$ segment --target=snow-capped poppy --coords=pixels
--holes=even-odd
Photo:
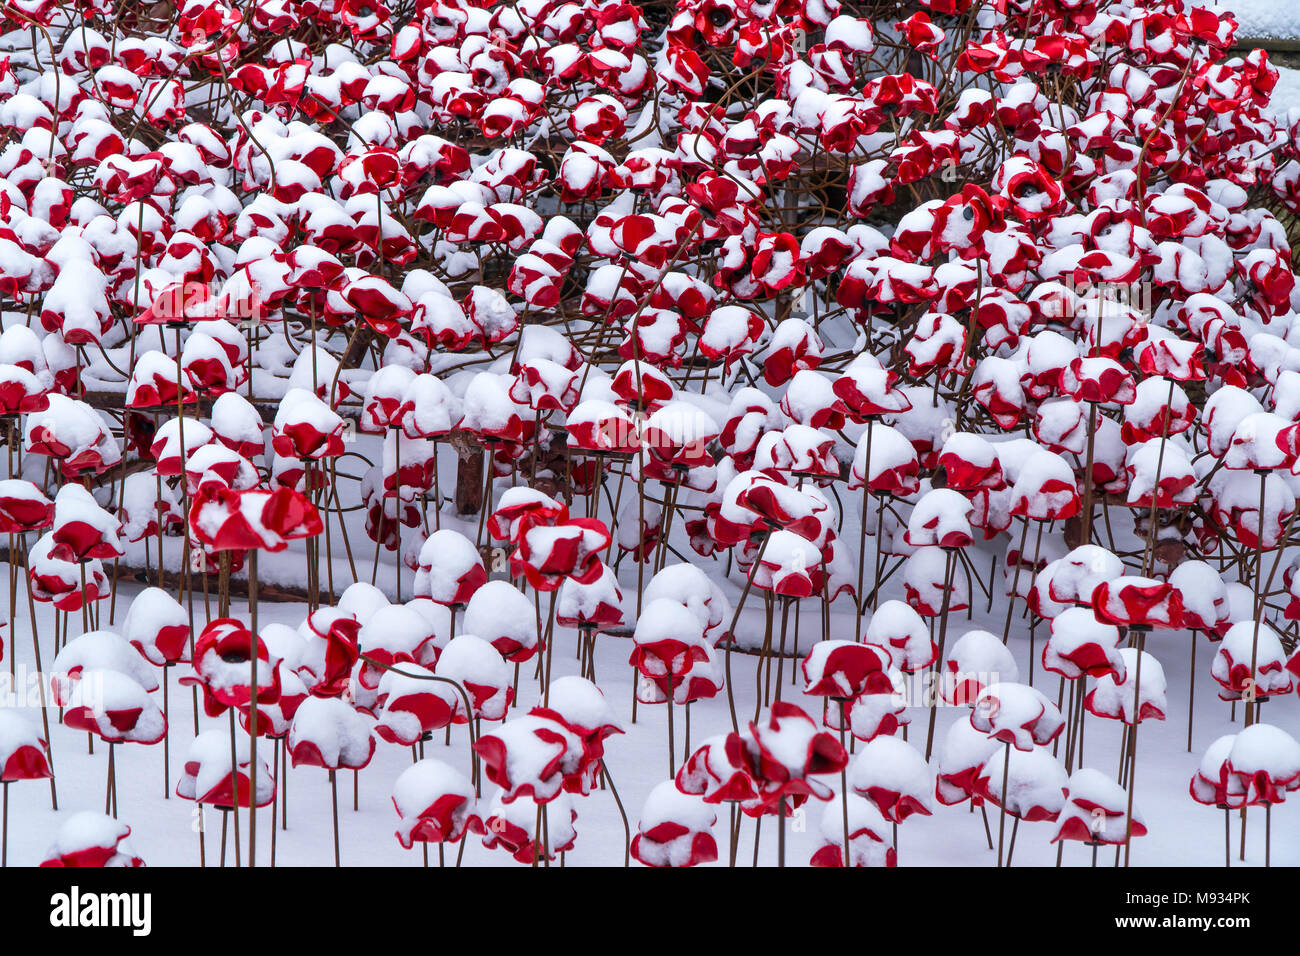
[[[399,817],[399,824],[396,835],[403,848],[410,849],[417,843],[457,843],[469,833],[484,833],[484,824],[479,812],[473,785],[459,772],[442,761],[426,758],[405,769],[394,783],[392,799]]]
[[[904,590],[907,603],[920,614],[927,617],[940,617],[943,613],[945,605],[950,613],[964,610],[970,606],[970,594],[966,582],[953,572],[949,574],[951,559],[942,548],[935,546],[918,547],[904,562]]]
[[[443,529],[435,531],[426,538],[420,550],[416,589],[418,595],[422,590],[435,602],[446,605],[463,605],[468,603],[476,591],[487,582],[487,574],[481,555],[469,540],[454,530]],[[421,588],[422,580],[427,586]]]
[[[936,777],[936,797],[943,805],[955,805],[970,799],[981,800],[979,781],[985,764],[995,751],[1004,748],[996,740],[975,729],[969,721],[958,720],[951,725],[938,752],[939,759]]]
[[[400,604],[385,603],[371,612],[363,624],[355,615],[344,612],[341,606],[333,612],[322,609],[309,618],[307,625],[314,638],[308,645],[312,648],[313,668],[323,666],[324,671],[338,676],[323,683],[334,688],[349,668],[360,658],[360,667],[355,672],[356,681],[364,688],[375,690],[390,672],[384,669],[407,663],[428,667],[435,665],[442,645],[449,638],[450,614],[426,599]],[[422,605],[428,605],[428,614],[421,613]]]
[[[86,604],[102,600],[109,596],[109,581],[99,560],[91,559],[78,564],[55,553],[57,546],[50,535],[46,534],[30,547],[27,558],[34,600],[53,603],[56,608],[65,612],[76,612]]]
[[[1101,844],[1116,845],[1125,843],[1129,838],[1127,795],[1124,789],[1100,771],[1090,768],[1080,768],[1071,775],[1067,783],[1065,805],[1057,818],[1058,826],[1052,841],[1074,840],[1093,845]],[[1130,836],[1144,836],[1148,831],[1135,807]]]
[[[151,587],[143,590],[133,600],[122,627],[123,637],[155,666],[163,666],[185,660],[188,653],[190,632],[188,612],[171,594],[161,588]]]
[[[880,736],[866,744],[850,763],[848,774],[849,786],[855,793],[872,801],[887,821],[901,823],[914,813],[930,816],[930,795],[933,790],[933,777],[920,754],[909,743],[891,736]]]
[[[24,450],[29,454],[46,455],[58,461],[64,477],[74,478],[86,473],[99,473],[120,458],[120,450],[106,429],[103,419],[86,403],[52,392],[46,409],[28,414],[24,432]]]
[[[1287,668],[1287,656],[1276,630],[1269,622],[1240,621],[1228,628],[1218,645],[1210,674],[1220,686],[1220,696],[1226,700],[1255,699],[1289,693],[1294,685],[1292,674]]]
[[[1005,484],[1003,471],[994,447],[979,435],[968,432],[955,432],[945,440],[939,454],[938,466],[943,469],[946,487],[966,492],[984,488],[999,488]]]
[[[994,684],[1018,682],[1020,674],[1015,659],[1000,638],[987,631],[966,631],[945,655],[941,675],[940,692],[946,702],[958,706],[972,706],[984,689]]]
[[[297,630],[306,641],[297,672],[314,697],[338,697],[346,691],[351,673],[359,655],[359,634],[362,626],[355,615],[339,608],[319,608],[308,616]],[[376,658],[383,662],[382,654],[377,653]]]
[[[417,664],[402,662],[384,673],[377,686],[378,719],[373,731],[386,742],[410,746],[425,738],[426,734],[447,727],[451,722],[457,707],[457,691],[445,682],[434,680],[431,672]]]
[[[890,654],[881,646],[850,641],[831,640],[816,642],[801,664],[806,694],[841,699],[856,698],[863,694],[892,693],[893,687],[886,670],[890,663]]]
[[[1025,460],[1019,462],[1011,493],[1011,513],[1040,521],[1058,520],[1070,517],[1077,513],[1081,505],[1081,499],[1074,475],[1068,464],[1058,455],[1040,448]]]
[[[664,480],[681,477],[673,472],[683,472],[688,469],[713,464],[706,447],[718,436],[720,429],[708,415],[689,403],[669,401],[656,408],[643,423],[641,436],[647,459],[646,466],[647,474]]]
[[[0,480],[0,533],[21,533],[44,529],[54,522],[54,505],[32,482],[21,479]]]
[[[1182,608],[1181,593],[1169,583],[1132,575],[1125,575],[1097,585],[1090,599],[1098,620],[1120,626],[1158,628],[1177,628],[1182,626]]]
[[[689,673],[695,663],[708,660],[704,637],[704,625],[686,606],[671,598],[659,598],[644,607],[634,634],[635,646],[628,663],[650,679],[663,678],[679,681]]]
[[[1227,760],[1236,737],[1235,733],[1217,737],[1204,752],[1190,782],[1189,789],[1191,797],[1199,803],[1226,808],[1232,805],[1231,800],[1240,798],[1241,794],[1234,779],[1230,790]]]
[[[1231,615],[1227,588],[1218,572],[1205,562],[1195,561],[1185,561],[1177,566],[1169,575],[1168,582],[1180,591],[1183,609],[1182,619],[1184,627],[1220,634],[1227,629]]]
[[[856,867],[896,867],[896,849],[890,844],[889,825],[872,800],[851,793],[846,796],[837,794],[827,803],[822,812],[819,830],[820,845],[809,860],[812,867],[844,867],[844,821],[846,814],[842,801],[848,799],[847,818],[849,865]]]
[[[724,802],[750,802],[758,796],[758,785],[750,772],[744,740],[737,732],[708,738],[691,754],[678,770],[675,782],[681,792],[701,796],[706,803],[713,804]]]
[[[345,769],[359,770],[367,766],[375,750],[375,739],[367,718],[342,699],[334,697],[310,697],[297,708],[286,742],[287,750],[293,766],[315,766],[334,771]]]
[[[979,773],[976,784],[979,795],[1016,818],[1026,821],[1056,820],[1065,806],[1068,779],[1064,768],[1046,747],[1037,746],[1026,750],[1010,747],[1000,747],[992,753]]]
[[[498,728],[479,737],[474,745],[483,762],[488,779],[502,787],[504,802],[509,803],[520,797],[527,797],[539,803],[548,803],[562,793],[566,778],[580,772],[583,755],[582,742],[562,724],[550,718],[528,714],[506,721]]]
[[[49,403],[48,394],[49,385],[48,380],[45,384],[34,374],[26,369],[16,365],[0,365],[0,415],[8,416],[41,411],[47,408]]]
[[[71,683],[75,689],[69,691],[66,685],[59,689],[62,680],[56,678],[57,699],[65,702],[64,722],[68,727],[93,734],[110,743],[134,742],[154,745],[163,739],[167,731],[167,719],[143,686],[123,672],[106,668],[96,669],[84,668]]]
[[[573,825],[578,816],[567,793],[561,792],[547,805],[545,823],[549,831],[549,837],[545,842],[550,855],[543,853],[541,835],[537,831],[539,811],[537,802],[527,795],[520,795],[516,800],[506,802],[502,790],[490,801],[484,821],[484,846],[490,849],[500,847],[508,851],[517,862],[527,864],[541,859],[552,860],[555,855],[572,849],[576,840],[576,830]]]
[[[304,460],[317,460],[341,455],[345,452],[343,437],[345,425],[343,420],[313,393],[301,388],[293,388],[285,395],[278,408],[273,425],[272,447],[282,457]]]
[[[0,711],[0,782],[9,783],[20,780],[43,779],[53,775],[49,766],[47,744],[34,727],[12,710]]]
[[[1225,759],[1224,766],[1234,807],[1284,802],[1287,793],[1300,790],[1300,744],[1287,732],[1271,724],[1255,723],[1236,735]]]
[[[273,552],[284,550],[290,540],[315,536],[323,531],[323,523],[317,509],[303,494],[286,487],[281,487],[271,491],[256,489],[237,491],[231,489],[213,488],[199,494],[191,507],[189,523],[196,540],[208,548],[215,550],[239,550],[258,549]]]
[[[859,438],[850,475],[849,489],[859,489],[865,483],[872,493],[895,495],[905,497],[913,493],[919,486],[918,478],[920,465],[915,449],[901,431],[890,426],[874,424]]]
[[[469,694],[472,712],[467,714],[460,703],[452,722],[462,724],[471,719],[482,719],[492,721],[503,719],[513,699],[512,669],[496,649],[487,641],[475,635],[461,634],[449,641],[438,657],[435,674],[459,682]]]
[[[824,348],[822,340],[808,323],[801,319],[789,318],[780,323],[775,330],[762,359],[764,379],[769,385],[778,386],[787,383],[797,371],[815,368],[819,365]]]
[[[1100,678],[1085,698],[1085,706],[1089,712],[1101,717],[1120,720],[1128,724],[1150,719],[1163,720],[1167,711],[1166,680],[1160,663],[1153,655],[1135,648],[1123,648],[1118,652],[1123,667]],[[1135,685],[1140,670],[1140,682]]]
[[[726,507],[721,511],[715,524],[718,530],[751,526],[756,522],[752,515],[769,528],[784,530],[810,541],[820,539],[822,530],[821,517],[828,509],[824,501],[754,471],[738,475],[723,492],[724,499],[733,498],[738,513],[734,514],[745,524],[734,523]],[[742,540],[749,536],[746,531],[741,538],[732,540]]]
[[[604,565],[600,577],[595,581],[584,584],[569,578],[560,586],[556,607],[556,621],[563,626],[601,630],[620,627],[626,618],[622,607],[623,595],[611,567]]]
[[[920,497],[913,508],[905,538],[908,544],[915,547],[936,546],[943,548],[960,548],[969,545],[973,540],[968,515],[971,509],[968,499],[956,491],[944,488],[931,490]]]
[[[631,846],[631,855],[644,865],[658,867],[689,867],[716,861],[718,852],[711,830],[716,820],[716,812],[698,797],[678,791],[674,781],[670,780],[656,784],[647,798]]]
[[[569,447],[592,453],[624,455],[635,454],[639,448],[639,425],[622,407],[609,402],[593,399],[582,401],[570,410],[566,418],[567,442]]]
[[[270,769],[259,757],[255,773],[251,759],[250,738],[241,736],[235,738],[233,756],[236,764],[232,767],[232,742],[228,733],[216,728],[200,732],[189,746],[176,787],[177,796],[221,809],[246,808],[252,803],[259,807],[269,805],[275,798],[276,788]]]
[[[209,622],[194,644],[194,674],[181,677],[181,684],[193,685],[202,689],[205,712],[210,716],[218,716],[231,707],[246,708],[255,697],[250,682],[250,671],[254,662],[253,635],[244,624],[234,618],[221,618]],[[256,702],[261,703],[275,703],[280,693],[278,668],[271,667],[266,646],[259,640],[256,645]]]
[[[767,807],[788,796],[796,807],[810,796],[826,800],[831,791],[816,777],[837,772],[847,764],[848,756],[833,735],[817,729],[813,720],[796,704],[776,700],[760,721],[750,723],[747,735],[743,735],[746,757],[751,777],[756,783],[760,801]]]
[[[1065,722],[1058,708],[1040,692],[1027,685],[1009,682],[1000,682],[985,687],[974,700],[970,721],[973,727],[993,739],[1010,744],[1017,750],[1028,752],[1036,746],[1044,746],[1052,742],[1063,730]]]
[[[569,778],[565,785],[570,792],[587,793],[593,786],[604,755],[604,741],[612,735],[624,732],[621,724],[603,693],[595,684],[581,677],[569,675],[555,680],[550,686],[550,700],[548,705],[535,707],[530,713],[558,721],[582,741],[584,753],[581,762],[580,779]]]
[[[1067,609],[1051,620],[1051,636],[1042,649],[1042,663],[1044,668],[1072,680],[1084,676],[1101,677],[1111,673],[1123,674],[1123,662],[1117,650],[1121,637],[1118,627],[1098,621],[1090,610],[1076,607]]]
[[[40,866],[45,867],[76,867],[80,868],[113,867],[141,867],[145,865],[143,859],[137,856],[126,840],[132,831],[130,826],[110,816],[92,811],[81,811],[67,818],[60,827]]]
[[[515,549],[510,556],[512,574],[524,576],[532,587],[545,591],[555,591],[567,577],[582,583],[590,583],[600,576],[602,567],[598,555],[610,544],[610,535],[604,523],[594,518],[570,518],[561,524],[535,524],[530,520],[523,521],[517,533]]]

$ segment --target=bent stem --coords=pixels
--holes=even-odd
[[[475,785],[476,796],[481,796],[481,775],[478,755],[475,749],[476,738],[474,716],[471,700],[466,690],[459,682],[447,677],[433,674],[419,674],[411,673],[377,660],[367,655],[361,654],[360,659],[369,665],[384,671],[392,671],[400,676],[420,680],[426,680],[450,684],[461,696],[465,706],[466,722],[469,739],[469,747],[471,763],[471,782]]]

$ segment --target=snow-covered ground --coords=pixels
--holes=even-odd
[[[1237,17],[1239,24],[1238,36],[1250,38],[1300,38],[1300,12],[1295,5],[1281,0],[1213,0],[1209,6],[1218,11],[1229,10]]]
[[[1300,107],[1300,69],[1278,66],[1279,79],[1272,96],[1271,105],[1274,111],[1284,117],[1293,108]]]

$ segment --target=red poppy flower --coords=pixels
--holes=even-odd
[[[23,533],[48,527],[52,524],[54,517],[54,505],[33,483],[20,479],[0,480],[0,533]]]
[[[1182,626],[1182,601],[1180,592],[1169,583],[1131,575],[1126,575],[1098,585],[1091,595],[1091,602],[1098,620],[1120,626],[1158,628],[1178,628]]]
[[[298,672],[314,697],[338,697],[346,691],[351,674],[359,655],[359,633],[362,626],[355,616],[339,608],[320,608],[310,614],[299,632],[308,640]],[[378,652],[375,657],[382,662],[383,654]]]
[[[417,762],[403,771],[394,784],[392,798],[399,817],[399,825],[396,835],[403,848],[410,849],[417,843],[457,843],[471,832],[481,834],[485,832],[484,822],[479,815],[474,787],[463,775],[441,761],[429,759]]]
[[[287,392],[279,406],[273,425],[272,447],[279,456],[304,460],[317,460],[344,454],[344,421],[312,392],[295,387]]]
[[[1244,806],[1284,802],[1287,793],[1300,790],[1300,744],[1287,732],[1271,724],[1257,723],[1251,725],[1235,736],[1224,763],[1225,774],[1230,781],[1229,790],[1234,806]]]
[[[593,518],[573,518],[556,525],[540,523],[527,518],[520,522],[515,535],[516,547],[510,557],[512,575],[526,577],[530,586],[543,591],[555,591],[567,577],[585,584],[599,579],[603,567],[598,556],[610,543],[610,535],[604,523]]]
[[[510,803],[522,796],[543,804],[553,800],[563,792],[566,777],[580,773],[583,756],[582,742],[560,722],[548,718],[529,714],[509,720],[493,731],[479,737],[473,747],[481,757],[487,777],[503,789],[503,801]]]
[[[185,660],[189,647],[190,629],[188,612],[173,596],[161,588],[151,587],[140,592],[132,602],[122,628],[122,636],[155,666],[163,666]]]
[[[752,776],[747,758],[745,741],[739,734],[731,733],[726,735],[710,738],[691,754],[678,771],[675,780],[677,787],[684,793],[699,795],[709,804],[725,802],[750,802],[758,796],[757,783]]]
[[[40,863],[41,867],[68,867],[89,868],[113,866],[142,867],[144,863],[125,841],[131,832],[131,827],[107,815],[89,811],[82,811],[67,818],[61,826],[53,844],[46,852],[46,858]]]
[[[797,705],[784,701],[775,701],[763,720],[749,723],[748,733],[742,736],[746,761],[751,777],[757,786],[758,796],[763,808],[772,808],[781,798],[790,798],[795,807],[811,796],[826,800],[832,792],[815,777],[837,772],[846,766],[849,756],[831,734],[817,730],[815,722]]]
[[[1126,843],[1130,836],[1146,836],[1147,830],[1135,807],[1131,829],[1128,824],[1128,805],[1126,791],[1102,772],[1089,768],[1081,768],[1070,776],[1066,789],[1066,802],[1058,817],[1058,829],[1051,841],[1075,840],[1094,845],[1100,844],[1115,845]]]
[[[1211,669],[1212,675],[1221,688],[1220,698],[1233,701],[1252,698],[1261,698],[1290,693],[1294,685],[1291,672],[1287,668],[1287,655],[1273,626],[1266,622],[1240,621],[1228,628],[1219,643]]]
[[[801,663],[805,684],[804,694],[840,699],[852,699],[864,694],[892,693],[893,687],[888,674],[891,654],[880,646],[840,640],[818,641]]]
[[[323,531],[323,523],[315,506],[304,495],[285,486],[271,491],[256,489],[241,491],[210,486],[196,496],[189,515],[190,527],[197,541],[211,550],[263,550],[274,552],[285,550],[290,540],[315,536]]]
[[[631,847],[631,855],[644,865],[656,867],[690,867],[718,859],[716,843],[710,831],[716,820],[716,813],[699,798],[679,791],[672,780],[659,783],[648,796]]]
[[[542,851],[543,842],[537,830],[538,807],[535,801],[525,794],[510,802],[503,800],[504,792],[499,792],[491,801],[484,824],[484,846],[490,849],[500,847],[506,849],[518,863],[529,864],[542,859],[551,860],[557,855],[572,849],[576,840],[576,831],[573,825],[577,815],[567,794],[561,792],[545,807],[545,826],[549,831],[549,838],[544,841],[550,855]]]
[[[47,743],[29,723],[12,710],[0,711],[0,782],[7,783],[21,780],[42,779],[52,776],[47,757]]]
[[[866,744],[849,765],[848,784],[856,794],[872,801],[887,821],[902,824],[911,814],[931,815],[930,795],[933,790],[933,777],[923,757],[907,742],[893,736],[879,736]]]
[[[64,724],[71,728],[91,733],[110,743],[134,742],[149,745],[162,741],[167,731],[167,720],[144,687],[126,673],[106,668],[85,668],[76,674],[56,675],[56,697],[64,708]]]
[[[232,745],[229,735],[222,730],[213,728],[202,732],[191,742],[176,789],[177,796],[224,810],[236,807],[247,808],[253,801],[258,808],[273,803],[276,794],[275,781],[264,761],[259,758],[255,774],[252,769],[250,737],[236,737],[234,748],[235,764],[232,768]],[[252,777],[256,779],[256,794],[253,793]]]
[[[1058,708],[1040,692],[1030,686],[1016,683],[1001,682],[985,687],[974,700],[970,723],[977,730],[996,740],[1013,745],[1015,749],[1027,752],[1050,743],[1062,732],[1065,722]]]
[[[415,664],[402,662],[393,670],[386,671],[378,684],[377,706],[380,707],[374,733],[387,742],[411,746],[433,731],[447,727],[452,722],[457,706],[457,691],[444,681],[434,680],[430,671]]]
[[[334,771],[345,769],[359,770],[367,766],[375,750],[375,739],[368,719],[342,699],[335,697],[310,697],[298,707],[286,743],[293,766],[315,766]]]
[[[209,716],[218,716],[231,707],[246,708],[254,696],[249,683],[253,652],[253,636],[244,624],[234,618],[219,618],[208,623],[194,645],[194,674],[183,676],[180,683],[202,688],[205,711]],[[256,650],[257,703],[274,703],[280,695],[279,670],[270,665],[266,644],[258,640]]]

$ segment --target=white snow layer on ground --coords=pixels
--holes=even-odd
[[[1213,0],[1208,5],[1217,11],[1228,10],[1235,15],[1239,23],[1238,36],[1245,38],[1300,38],[1300,7],[1283,0]]]

